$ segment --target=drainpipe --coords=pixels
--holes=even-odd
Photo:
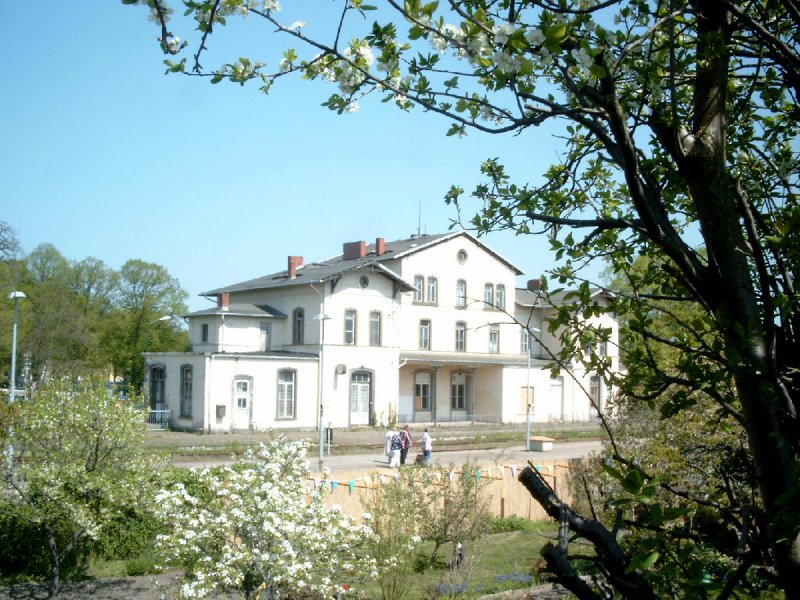
[[[318,409],[317,413],[319,434],[319,471],[322,472],[324,461],[324,419],[323,408],[324,364],[324,330],[325,324],[324,299],[324,293],[319,290],[310,282],[310,286],[320,297],[320,304],[319,317],[320,323],[319,338],[318,383]]]
[[[207,406],[206,415],[206,424],[208,433],[211,433],[212,398],[211,388],[212,386],[212,374],[213,370],[214,354],[210,354],[205,362],[206,366],[206,408]]]

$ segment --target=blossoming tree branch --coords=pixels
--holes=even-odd
[[[800,84],[800,7],[795,0],[750,4],[731,0],[665,1],[452,0],[445,2],[343,0],[332,3],[288,1],[284,12],[276,0],[184,0],[185,16],[176,18],[163,0],[122,0],[147,6],[158,29],[168,71],[244,85],[254,81],[266,94],[291,74],[328,82],[335,88],[323,104],[338,113],[353,111],[371,95],[406,111],[420,109],[443,118],[449,135],[463,136],[473,129],[493,134],[523,134],[546,123],[557,129],[558,161],[525,176],[539,183],[514,182],[499,157],[486,160],[481,170],[485,179],[470,193],[454,185],[445,197],[480,232],[502,229],[548,236],[560,266],[553,275],[562,284],[580,284],[574,300],[587,310],[597,310],[579,268],[591,261],[604,259],[629,290],[612,306],[626,321],[638,349],[622,357],[647,376],[614,382],[622,397],[662,404],[665,418],[697,406],[699,398],[712,400],[716,417],[731,420],[747,440],[740,475],[753,485],[750,497],[727,497],[725,519],[737,532],[741,544],[723,551],[730,561],[729,577],[743,582],[756,564],[766,560],[765,577],[772,577],[792,599],[800,597],[800,493],[798,409],[800,405],[797,274],[800,224],[797,143]],[[207,67],[213,34],[235,17],[247,18],[248,27],[265,26],[266,56],[239,58]],[[672,493],[680,492],[612,449],[613,470],[625,484]],[[664,300],[693,307],[697,319],[675,320],[666,335],[653,329],[652,307]],[[634,572],[658,569],[678,554],[663,551],[628,563]],[[658,361],[660,347],[684,357],[666,367]],[[323,25],[305,26],[323,10]],[[553,326],[569,323],[566,310]],[[598,556],[612,551],[598,542]]]

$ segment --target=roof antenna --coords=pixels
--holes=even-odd
[[[418,221],[417,236],[419,237],[421,234],[421,200],[418,200]]]

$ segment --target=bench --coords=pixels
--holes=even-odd
[[[530,448],[532,451],[543,452],[551,451],[553,449],[553,445],[554,439],[549,437],[543,436],[532,436],[530,439]]]

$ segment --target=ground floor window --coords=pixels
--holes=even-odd
[[[166,370],[163,365],[153,365],[150,370],[150,408],[153,410],[165,410],[165,394]]]
[[[415,374],[414,392],[415,398],[415,409],[417,410],[426,411],[431,409],[431,374],[426,372],[420,372]]]
[[[601,400],[601,381],[599,375],[593,375],[590,379],[589,393],[593,405],[593,409],[598,412],[602,411]]]
[[[451,381],[451,409],[456,410],[465,410],[467,407],[467,387],[468,378],[466,374],[462,373],[453,373]]]
[[[190,366],[183,366],[181,369],[181,381],[180,404],[180,418],[192,418],[192,397],[193,375],[193,368]]]
[[[295,418],[296,392],[296,373],[292,370],[280,370],[278,374],[277,411],[277,418],[282,419],[288,419]]]

